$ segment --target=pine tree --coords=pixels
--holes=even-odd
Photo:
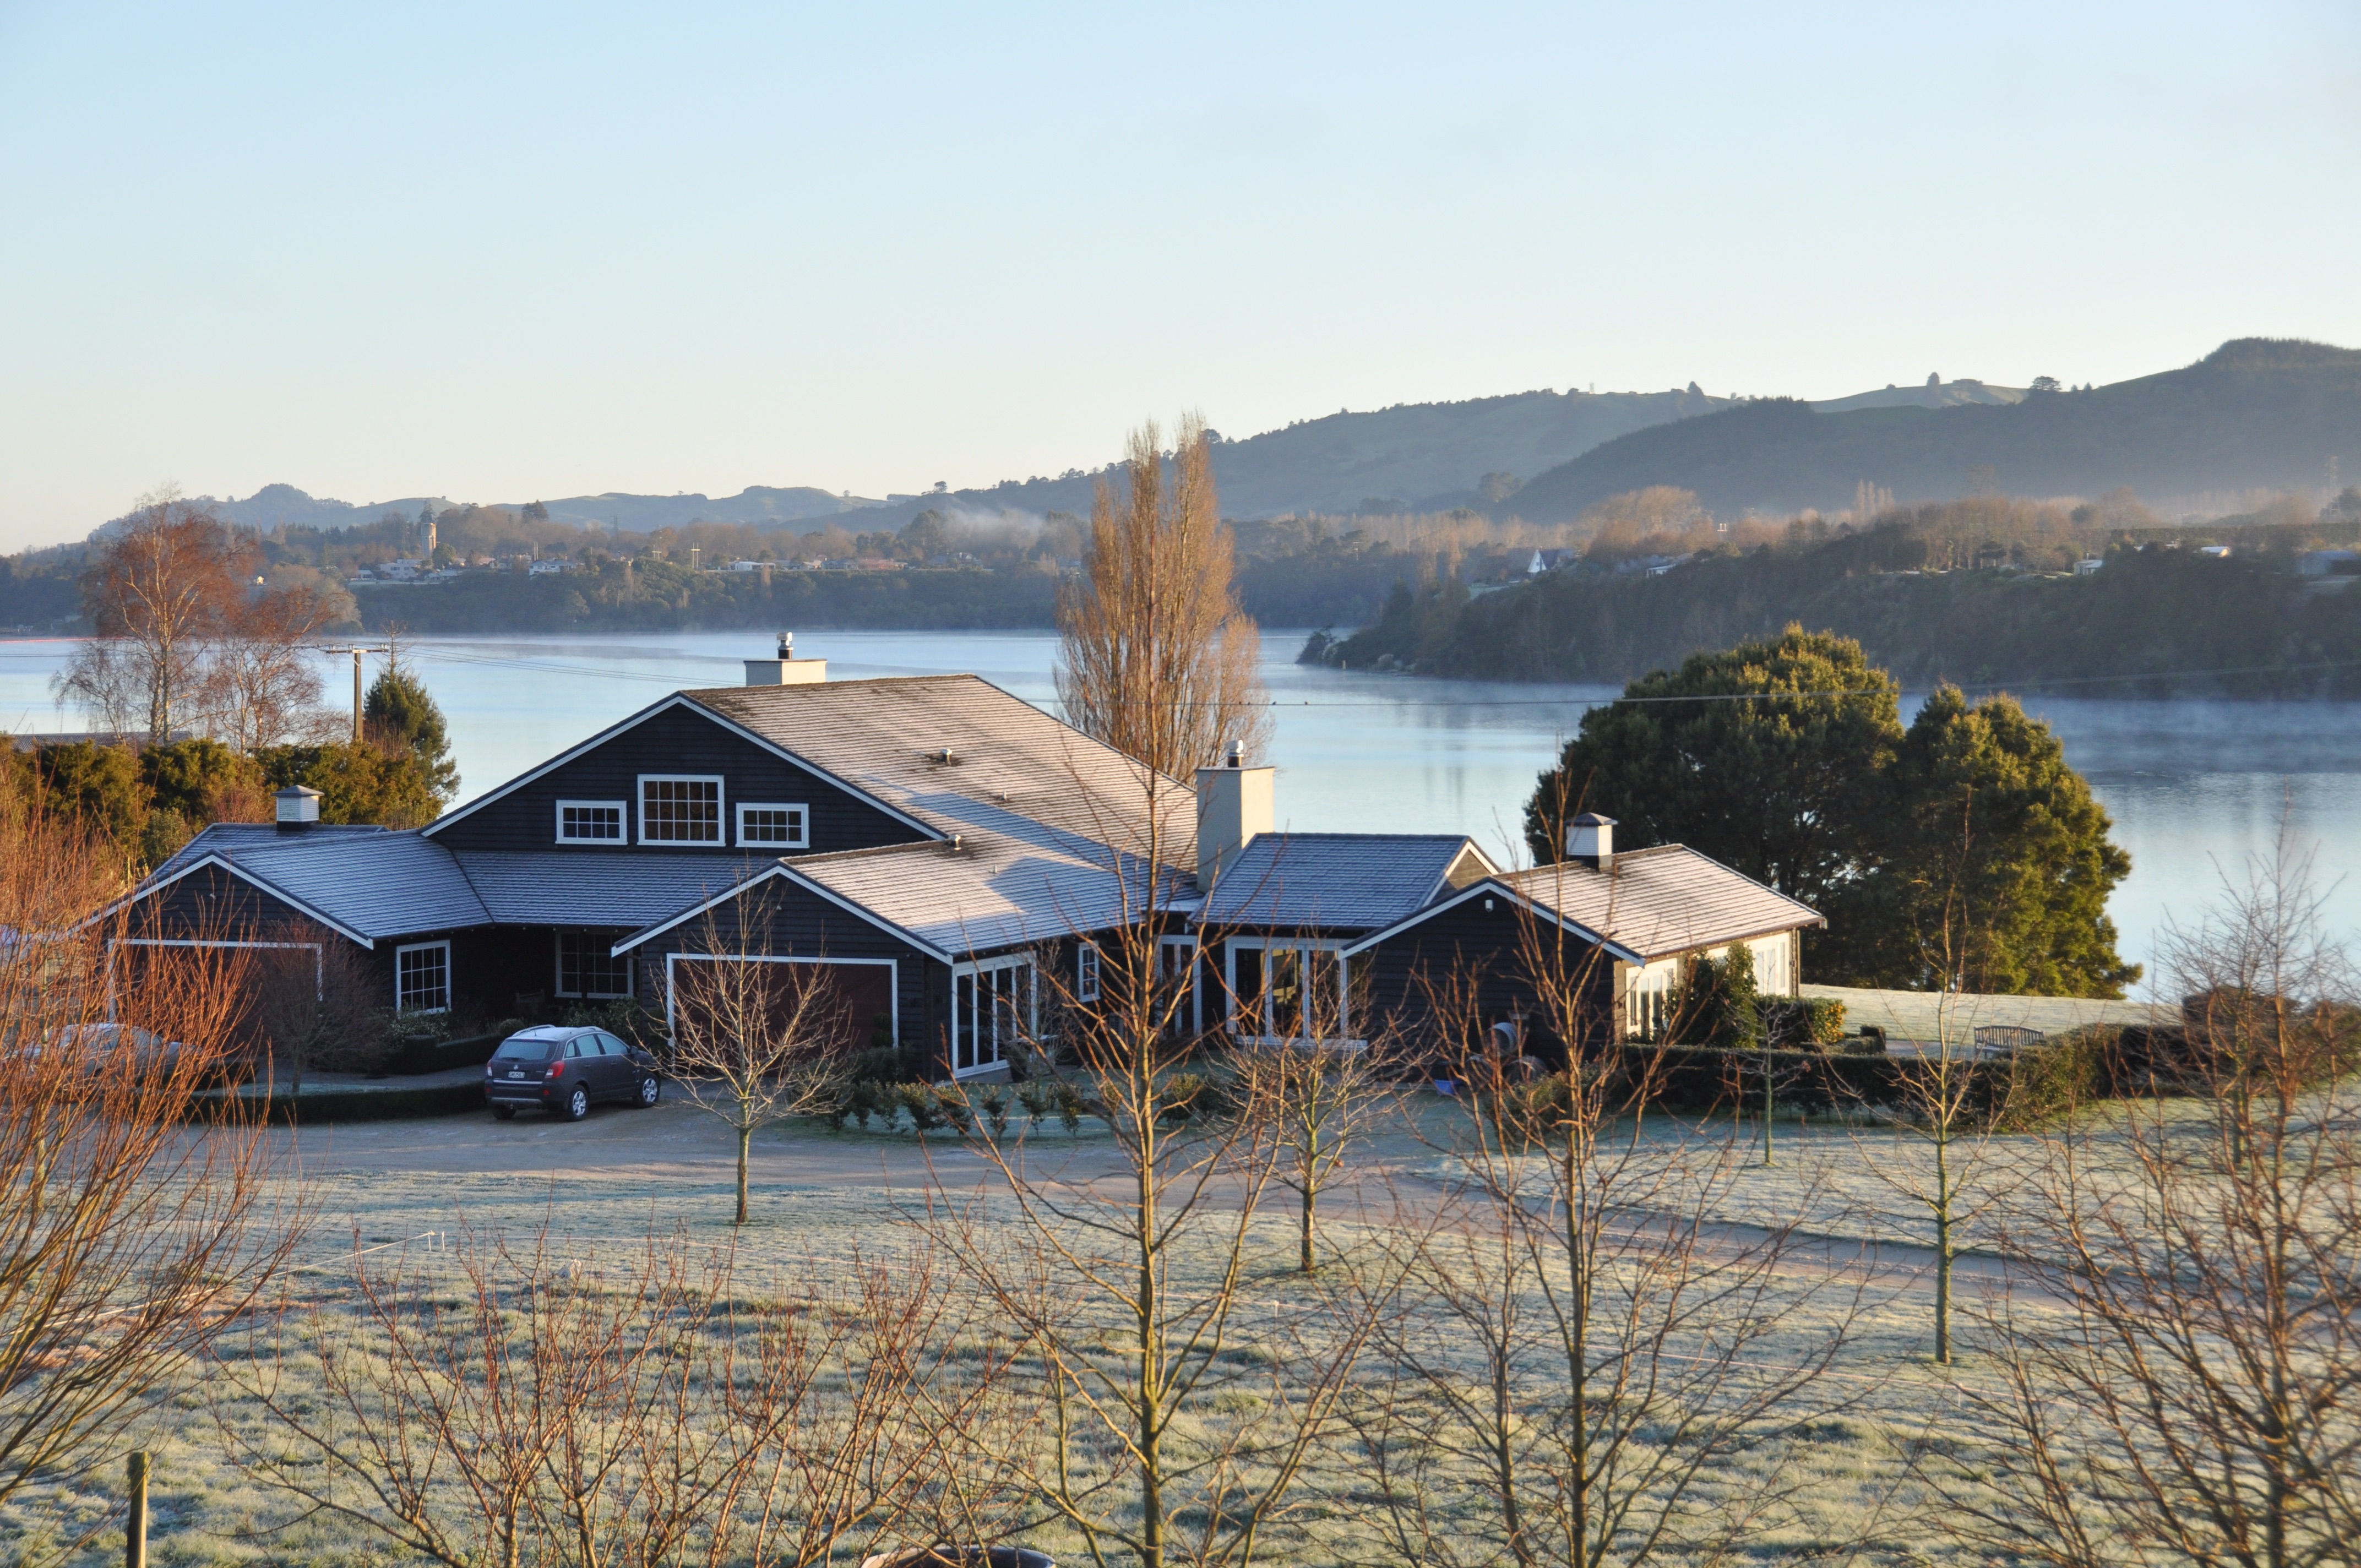
[[[457,794],[459,779],[455,761],[450,757],[446,718],[423,685],[399,660],[391,661],[368,689],[363,705],[367,732],[387,744],[396,746],[417,759],[432,795],[440,805],[447,805]]]

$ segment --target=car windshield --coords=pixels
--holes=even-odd
[[[501,1042],[494,1057],[495,1060],[540,1061],[548,1059],[555,1043],[546,1039],[518,1036]]]

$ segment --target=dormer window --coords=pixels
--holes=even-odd
[[[640,775],[640,843],[648,844],[719,845],[723,843],[722,778],[709,775]]]
[[[556,805],[556,841],[560,843],[620,845],[626,841],[624,824],[627,803],[621,800],[605,801],[560,800]]]

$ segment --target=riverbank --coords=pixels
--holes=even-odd
[[[1874,531],[1806,549],[1698,556],[1650,572],[1609,576],[1557,571],[1490,593],[1447,580],[1395,591],[1378,620],[1344,638],[1312,640],[1301,658],[1334,667],[1498,681],[1624,682],[1678,663],[1689,654],[1773,636],[1792,621],[1860,640],[1871,658],[1914,689],[1939,684],[2071,687],[2107,696],[2361,697],[2361,578],[2299,576],[2290,561],[2261,554],[2216,557],[2184,549],[2118,547],[2087,574],[2036,574],[2004,569],[1924,571],[1909,566],[1910,535]]]

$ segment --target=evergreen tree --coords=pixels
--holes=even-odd
[[[1873,786],[1901,740],[1897,685],[1888,673],[1870,665],[1858,641],[1790,625],[1776,641],[1689,657],[1676,673],[1657,672],[1627,686],[1623,699],[1587,713],[1555,768],[1544,773],[1525,811],[1526,841],[1538,862],[1564,859],[1564,821],[1587,809],[1616,818],[1618,850],[1682,842],[1815,907],[1861,872],[1862,820],[1873,804]]]
[[[2122,960],[2105,901],[2129,871],[2129,857],[2108,839],[2112,824],[2049,729],[2004,696],[1971,706],[1956,687],[1938,688],[1904,732],[1892,676],[1868,663],[1857,641],[1791,627],[1775,641],[1690,657],[1678,671],[1631,683],[1620,701],[1592,710],[1526,807],[1527,843],[1538,861],[1562,860],[1564,820],[1586,809],[1617,818],[1618,850],[1681,841],[1820,910],[1829,926],[1806,936],[1806,962],[1816,978],[1838,983],[2115,998],[2141,971]]]
[[[457,794],[459,780],[455,762],[449,755],[447,723],[443,712],[421,681],[397,659],[390,661],[366,694],[363,714],[366,732],[386,745],[398,748],[417,759],[437,806],[447,806]]]
[[[1886,793],[1886,819],[1870,829],[1880,841],[1878,872],[1831,904],[1828,955],[1861,983],[1989,992],[2119,997],[2142,970],[2122,959],[2105,901],[2131,869],[2128,855],[2108,839],[2112,823],[2048,729],[2004,695],[1971,705],[1956,687],[1942,686],[1928,697],[1898,750]]]

